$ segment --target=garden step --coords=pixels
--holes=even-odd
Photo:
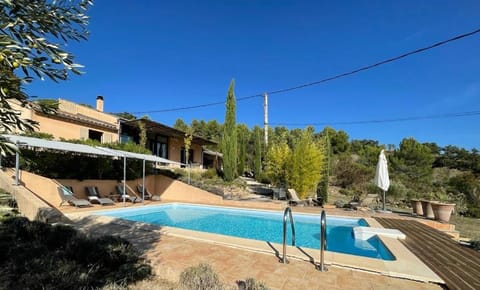
[[[422,220],[417,220],[420,222],[430,227],[434,228],[438,230],[445,231],[455,231],[455,224],[443,223],[437,221],[424,219]]]
[[[450,236],[455,240],[458,241],[460,238],[460,232],[455,230],[439,230],[442,232]]]

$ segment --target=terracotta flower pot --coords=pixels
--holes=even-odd
[[[423,216],[430,219],[434,219],[435,216],[434,215],[433,210],[431,205],[431,201],[425,200],[421,200],[422,209],[423,213]]]
[[[419,215],[423,215],[423,211],[421,201],[416,199],[411,199],[411,203],[412,209],[414,214]]]
[[[455,204],[432,202],[431,205],[436,220],[443,222],[449,222],[450,218],[455,206]]]

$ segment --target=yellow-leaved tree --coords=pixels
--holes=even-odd
[[[267,152],[266,169],[266,173],[267,175],[275,186],[280,186],[284,187],[286,184],[286,174],[291,153],[291,151],[286,141],[280,141],[279,143],[275,143],[271,145]]]
[[[301,199],[312,197],[316,194],[316,189],[318,184],[321,179],[324,165],[325,154],[323,153],[325,146],[315,141],[313,128],[310,127],[305,129],[301,133],[300,138],[295,141],[293,149],[288,160],[286,175],[286,181],[288,186],[295,189],[298,193]]]

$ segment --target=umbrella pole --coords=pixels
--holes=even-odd
[[[387,210],[386,209],[385,204],[385,191],[383,191],[383,211]]]

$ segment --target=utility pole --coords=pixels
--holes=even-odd
[[[268,94],[266,93],[264,93],[264,131],[264,136],[265,148],[267,148],[268,144]]]

